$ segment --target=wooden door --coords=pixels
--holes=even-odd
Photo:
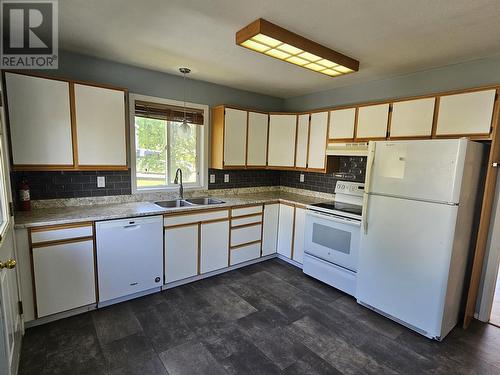
[[[5,78],[13,165],[20,166],[52,167],[56,166],[73,167],[73,152],[70,107],[70,94],[68,82],[11,73],[5,73]]]
[[[309,127],[310,114],[302,114],[298,116],[297,129],[296,153],[295,168],[307,168],[308,149],[309,137]]]
[[[277,252],[282,255],[290,259],[292,255],[292,240],[293,236],[294,216],[294,207],[289,205],[284,204],[280,204],[279,211],[278,237],[277,248]]]
[[[489,135],[491,130],[493,111],[496,93],[496,90],[491,90],[481,91],[452,95],[441,96],[440,100],[438,118],[437,122],[436,135],[441,136],[448,136],[453,135],[457,136],[464,135]]]
[[[356,115],[356,108],[346,108],[348,109],[335,110],[330,112],[329,129],[329,139],[335,141],[352,141],[354,138]]]
[[[247,161],[247,166],[252,167],[265,167],[267,162],[267,146],[268,124],[268,115],[263,113],[249,112],[248,115],[248,138]]]
[[[387,134],[388,119],[389,113],[389,104],[379,104],[381,105],[376,105],[361,107],[358,110],[358,120],[355,137],[360,140],[375,139],[385,139]]]
[[[314,170],[324,170],[325,166],[327,141],[328,123],[328,112],[319,112],[311,114],[309,134],[308,159],[307,168]]]
[[[169,283],[197,275],[198,273],[198,222],[191,224],[169,228],[165,228],[164,232],[165,238],[165,283]]]
[[[295,217],[294,234],[293,255],[293,259],[299,263],[303,263],[304,244],[305,234],[305,217],[306,211],[304,208],[296,207],[295,210]]]
[[[75,115],[77,135],[78,164],[82,166],[110,166],[127,167],[127,155],[126,136],[127,132],[126,121],[126,111],[125,107],[126,99],[124,91],[79,84],[74,84],[75,106]]]
[[[244,167],[246,160],[247,121],[247,111],[229,108],[225,108],[224,127],[224,167]]]
[[[264,256],[276,253],[277,249],[278,230],[279,210],[280,205],[278,203],[274,204],[266,204],[264,207],[263,225],[262,244],[262,255]]]
[[[270,114],[269,133],[268,158],[268,165],[271,167],[278,167],[293,168],[295,164],[295,151],[297,116],[289,114]]]
[[[80,307],[91,304],[96,302],[94,264],[94,249],[92,239],[83,241],[34,247],[32,251],[37,313],[38,318]]]
[[[424,98],[426,99],[421,99],[397,102],[393,104],[390,133],[389,136],[392,138],[404,137],[402,138],[415,137],[430,137],[432,133],[432,129],[434,113],[435,98]]]
[[[209,223],[201,223],[200,254],[200,273],[205,273],[220,269],[228,266],[229,258],[229,220],[226,220]]]

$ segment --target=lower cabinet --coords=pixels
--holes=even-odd
[[[304,247],[305,229],[305,221],[306,211],[304,208],[296,206],[295,209],[295,217],[293,243],[293,254],[292,259],[297,262],[302,264],[303,262]]]
[[[192,224],[169,228],[165,228],[164,236],[165,238],[165,283],[176,281],[197,275],[198,267],[198,222]]]
[[[164,217],[165,280],[165,284],[217,270],[228,266],[229,236],[229,213],[227,208],[222,210],[208,210],[204,212],[189,214],[169,215]]]
[[[38,318],[88,305],[96,302],[94,264],[94,252],[93,239],[83,241],[62,243],[44,246],[34,246],[32,250],[33,262],[33,270],[36,300],[36,309]]]
[[[235,265],[243,262],[248,261],[259,258],[261,250],[260,249],[260,243],[254,243],[245,245],[230,249],[231,251],[230,266]]]
[[[228,266],[229,236],[229,220],[207,223],[202,223],[200,232],[201,236],[200,243],[201,250],[200,273],[205,273],[220,269]]]
[[[293,232],[294,220],[294,211],[295,209],[293,205],[285,204],[280,203],[279,208],[279,218],[278,231],[277,250],[278,254],[280,254],[288,258],[292,257]]]
[[[278,229],[279,213],[279,203],[269,204],[264,205],[263,225],[262,244],[262,256],[273,254],[277,252]]]

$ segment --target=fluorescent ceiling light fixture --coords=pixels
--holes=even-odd
[[[244,47],[293,64],[333,77],[351,73],[359,70],[359,61],[356,60],[294,33],[282,28],[263,19],[258,19],[236,33],[236,44]]]

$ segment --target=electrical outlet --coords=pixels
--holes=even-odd
[[[224,182],[227,183],[229,182],[229,174],[224,174]]]
[[[210,174],[210,178],[209,182],[212,184],[215,183],[215,174]]]
[[[97,187],[100,188],[104,188],[105,186],[105,176],[98,176],[97,179]]]
[[[304,178],[305,178],[304,174],[300,174],[299,180],[300,182],[304,182]]]

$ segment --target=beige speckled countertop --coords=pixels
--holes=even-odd
[[[208,206],[206,205],[188,206],[175,208],[163,208],[151,202],[133,202],[113,204],[106,204],[87,206],[60,207],[35,209],[29,212],[16,212],[15,217],[15,228],[24,228],[49,225],[65,224],[86,221],[95,221],[124,218],[155,215],[160,215],[172,212],[181,212],[219,207],[228,207],[249,204],[258,204],[280,200],[280,201],[305,205],[326,201],[324,199],[313,196],[297,194],[280,191],[271,191],[269,192],[263,192],[247,194],[229,195],[213,195],[212,197],[223,200],[226,203]]]

